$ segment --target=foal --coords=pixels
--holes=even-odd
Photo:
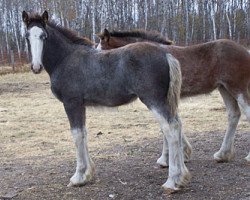
[[[76,171],[70,180],[69,186],[76,186],[83,185],[93,178],[94,166],[89,156],[87,144],[87,131],[85,125],[85,107],[89,105],[94,106],[100,105],[113,107],[129,103],[138,97],[153,113],[158,121],[169,144],[169,173],[168,178],[163,187],[169,192],[173,192],[179,189],[189,181],[190,175],[184,163],[182,144],[181,122],[177,113],[178,102],[180,94],[181,80],[181,76],[179,62],[172,56],[159,46],[148,43],[144,43],[132,44],[126,47],[109,51],[101,52],[93,48],[93,44],[89,40],[77,37],[77,35],[66,29],[58,26],[51,22],[48,22],[48,14],[46,11],[41,15],[30,16],[24,11],[22,15],[23,20],[27,28],[26,37],[32,57],[32,63],[31,68],[34,73],[40,73],[43,67],[44,67],[50,77],[51,85],[51,89],[54,94],[63,104],[68,117],[77,152],[77,164]]]
[[[101,33],[96,35],[101,39],[97,49],[112,49],[140,41],[149,41],[160,44],[164,48],[167,53],[170,53],[176,57],[180,63],[183,79],[181,91],[181,97],[193,96],[201,94],[207,94],[218,88],[219,91],[225,103],[228,115],[228,126],[220,150],[214,154],[214,159],[218,162],[229,162],[234,156],[234,140],[236,128],[241,114],[239,106],[240,106],[247,116],[248,121],[250,121],[250,95],[249,91],[250,87],[250,51],[248,52],[245,48],[230,40],[222,39],[202,44],[183,47],[171,45],[167,45],[158,40],[155,40],[154,37],[145,37],[146,32],[142,32],[142,36],[136,30],[136,35],[132,31],[110,32],[106,29]],[[157,161],[157,163],[163,166],[167,165],[166,139],[164,138],[163,149],[161,157]],[[245,159],[250,163],[250,152]],[[187,158],[190,153],[188,152],[184,152]],[[186,151],[190,148],[184,148],[184,151]],[[184,137],[184,145],[186,143]]]

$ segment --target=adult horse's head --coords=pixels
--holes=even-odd
[[[40,16],[41,15],[36,15],[31,17],[24,11],[23,10],[22,17],[23,21],[25,24],[27,28],[27,33],[26,31],[25,37],[27,41],[29,48],[30,53],[31,51],[32,59],[31,68],[33,72],[37,74],[41,72],[43,68],[42,60],[43,52],[44,45],[48,35],[45,28],[48,21],[48,12],[46,11]]]

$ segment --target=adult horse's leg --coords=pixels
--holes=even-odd
[[[237,99],[240,106],[245,114],[247,118],[248,122],[250,122],[250,96],[248,92],[250,90],[247,88],[246,92],[244,92],[241,94],[239,94]],[[245,157],[245,158],[250,164],[250,151],[248,155],[248,156]]]
[[[168,158],[167,141],[167,139],[163,133],[163,144],[162,153],[160,157],[157,161],[157,165],[158,164],[162,167],[167,167],[168,165],[168,161],[167,163]],[[192,147],[188,141],[186,135],[182,133],[183,150],[184,152],[184,161],[187,162],[190,160],[192,152]]]
[[[88,148],[87,143],[87,131],[85,127],[85,108],[81,103],[73,101],[72,101],[65,103],[64,101],[64,107],[68,117],[70,123],[71,131],[76,148],[77,165],[75,174],[71,177],[70,182],[68,186],[79,186],[83,185],[90,180],[91,180],[94,174],[94,165],[89,156]]]
[[[218,162],[227,162],[234,158],[234,141],[236,128],[238,124],[240,117],[241,113],[238,104],[236,100],[224,87],[225,86],[220,86],[218,89],[221,95],[226,106],[228,118],[228,125],[226,133],[224,137],[223,142],[219,151],[214,154],[214,159]]]
[[[179,190],[180,188],[188,183],[191,177],[189,172],[185,165],[184,160],[182,141],[181,126],[181,122],[179,118],[177,116],[171,119],[167,120],[167,116],[160,113],[167,113],[169,112],[164,112],[164,109],[156,108],[158,109],[152,108],[154,109],[151,109],[155,116],[158,121],[159,122],[164,135],[167,139],[169,150],[169,173],[167,181],[163,184],[163,188],[167,190],[170,193]]]

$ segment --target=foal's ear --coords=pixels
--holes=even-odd
[[[108,42],[110,38],[110,34],[108,30],[105,28],[103,34],[105,42]]]
[[[46,9],[42,15],[42,18],[46,25],[48,21],[48,11],[47,13]]]
[[[27,11],[23,11],[22,14],[22,19],[25,24],[28,25],[29,19],[29,17],[27,13],[25,12]]]

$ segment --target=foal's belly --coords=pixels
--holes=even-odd
[[[123,94],[118,94],[116,95],[105,95],[97,97],[89,97],[84,100],[85,104],[88,105],[92,105],[90,106],[97,105],[111,107],[119,106],[122,105],[127,104],[137,99],[137,96],[133,94],[121,95]]]

